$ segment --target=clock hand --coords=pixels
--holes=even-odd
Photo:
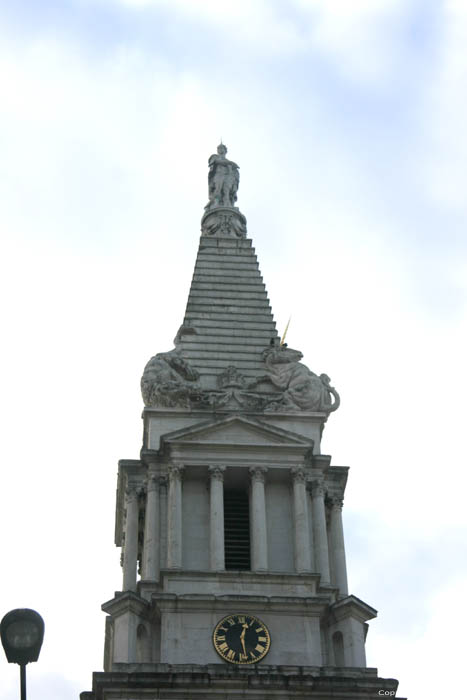
[[[248,624],[244,624],[243,627],[243,629],[240,635],[240,638],[244,654],[245,654],[246,657],[245,638],[246,629],[248,628]]]

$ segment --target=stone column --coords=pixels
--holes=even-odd
[[[335,497],[331,499],[331,515],[330,526],[331,544],[334,576],[336,585],[339,589],[341,596],[348,596],[348,589],[345,550],[344,537],[342,519],[342,510],[343,502],[341,498]]]
[[[224,570],[225,566],[224,545],[224,506],[223,483],[225,466],[209,466],[210,480],[210,570],[215,571]]]
[[[249,468],[251,479],[251,521],[250,525],[251,541],[251,565],[252,571],[267,571],[268,567],[267,534],[266,518],[265,495],[264,485],[267,468],[259,466]]]
[[[126,491],[126,510],[125,533],[125,538],[123,562],[123,591],[136,591],[136,576],[138,549],[138,521],[139,517],[138,494],[136,487],[133,485],[129,485]]]
[[[295,569],[297,573],[311,572],[310,541],[307,502],[306,479],[305,471],[302,467],[292,468],[293,488],[293,510],[294,524],[295,546],[294,553]]]
[[[167,512],[168,528],[167,538],[168,540],[167,557],[167,568],[178,569],[182,567],[182,481],[183,465],[173,464],[168,467],[169,479],[168,502]]]
[[[159,481],[160,510],[161,546],[161,558],[160,562],[162,568],[167,568],[167,529],[168,523],[167,512],[168,490],[168,477],[165,475],[161,475]]]
[[[313,511],[311,490],[311,486],[309,481],[307,481],[307,494],[308,516],[309,533],[310,549],[310,564],[312,572],[317,572],[317,566],[315,562],[315,553],[313,531]]]
[[[324,486],[321,481],[312,483],[312,504],[313,532],[315,559],[318,571],[321,575],[321,583],[326,584],[330,584],[329,556],[328,548],[326,522],[325,505],[324,501],[325,491]]]
[[[148,473],[145,521],[144,544],[142,570],[142,580],[158,581],[160,572],[160,514],[159,491],[159,477],[153,472]]]

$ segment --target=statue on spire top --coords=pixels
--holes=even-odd
[[[209,166],[208,184],[209,192],[209,201],[205,208],[206,210],[218,207],[235,207],[239,182],[239,166],[226,158],[227,148],[222,142],[217,148],[217,154],[211,155],[208,162]]]

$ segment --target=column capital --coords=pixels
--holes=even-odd
[[[172,463],[168,465],[168,473],[170,481],[175,480],[181,480],[184,470],[184,466],[181,464],[176,463]]]
[[[208,471],[209,471],[210,479],[212,480],[216,480],[223,481],[224,477],[224,473],[226,469],[226,467],[222,465],[212,465],[214,466],[209,466]]]
[[[312,497],[324,497],[326,492],[325,486],[323,481],[319,480],[320,481],[312,481],[311,483],[311,487]]]
[[[268,471],[267,467],[261,466],[257,466],[253,467],[250,467],[249,470],[251,481],[257,481],[264,484],[267,471]]]
[[[305,484],[306,482],[306,471],[304,467],[300,466],[296,467],[292,467],[291,472],[292,478],[294,483],[298,483]]]
[[[157,491],[159,488],[161,481],[161,476],[155,473],[149,473],[147,477],[147,484],[146,488],[148,493],[153,491]]]
[[[330,503],[333,508],[337,508],[342,511],[343,505],[343,497],[337,496],[336,497],[335,495],[330,497]]]
[[[125,491],[126,499],[127,503],[134,502],[138,500],[140,489],[136,484],[128,484],[126,487]]]

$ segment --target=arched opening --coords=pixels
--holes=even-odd
[[[333,634],[332,639],[333,650],[335,666],[339,667],[343,667],[345,666],[343,637],[342,632],[338,631]]]

